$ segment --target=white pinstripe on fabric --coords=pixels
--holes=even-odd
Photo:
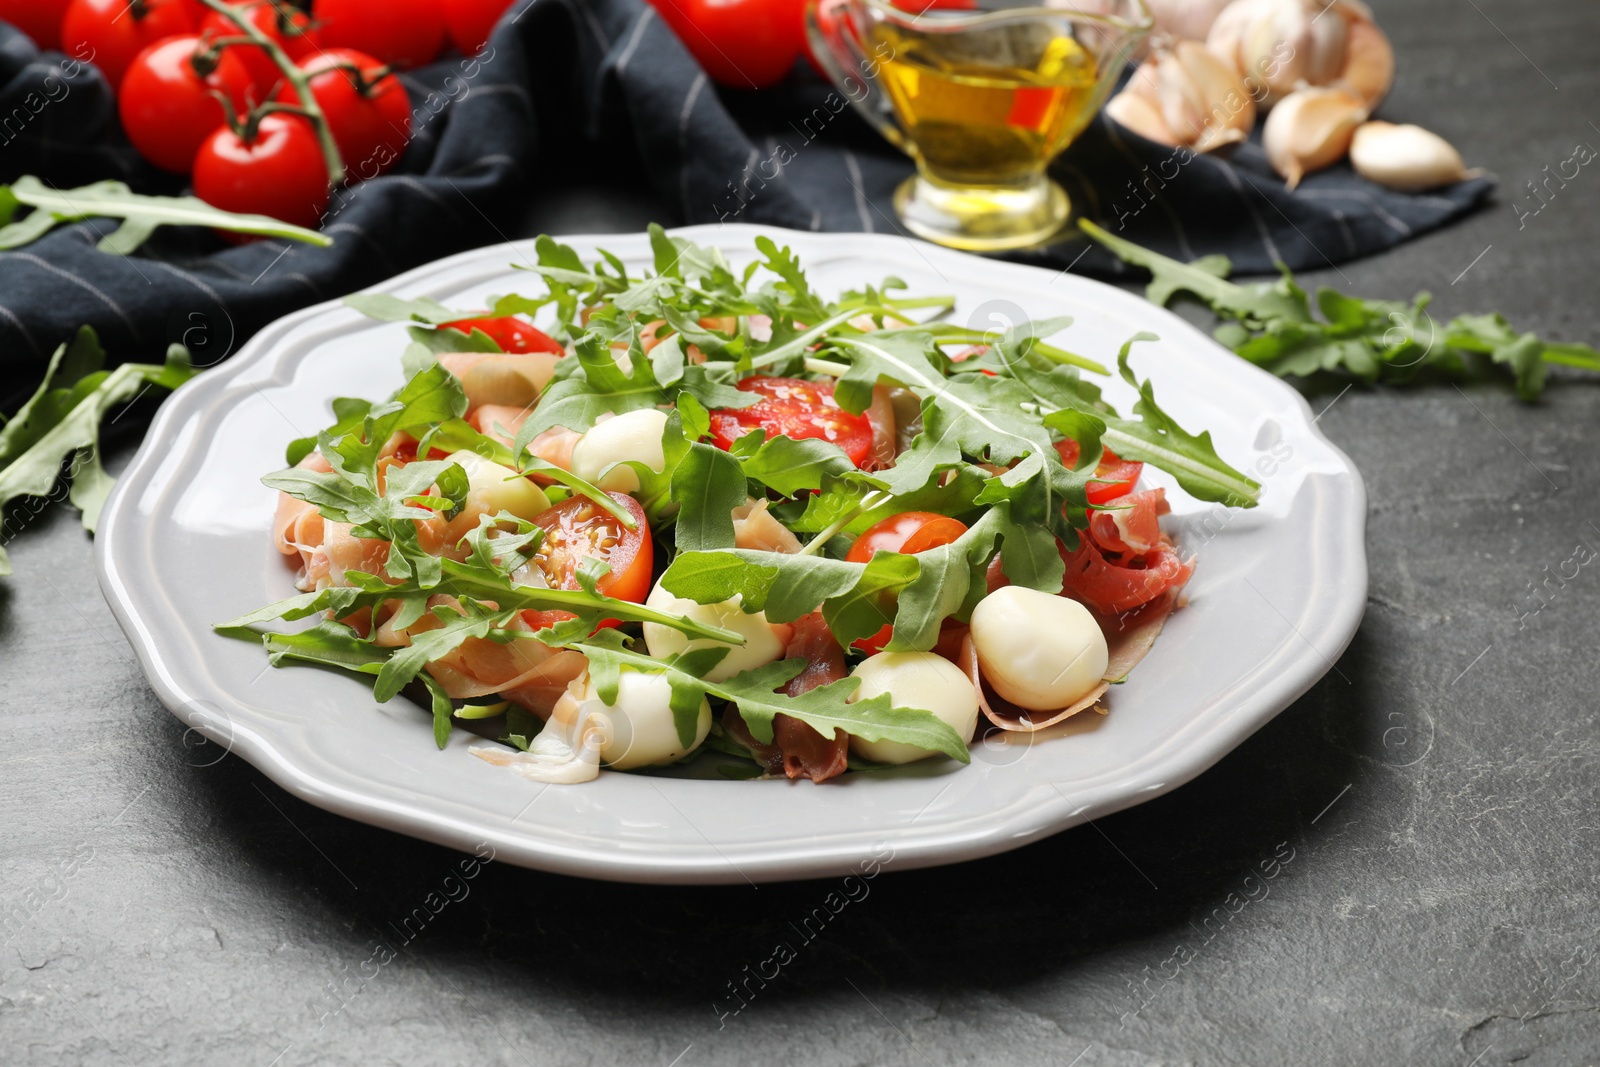
[[[23,252],[10,252],[2,254],[31,263],[88,291],[113,311],[125,324],[136,341],[142,340],[136,325],[123,308],[107,294],[89,282],[46,261],[33,253]]]
[[[1374,211],[1380,219],[1403,236],[1409,236],[1414,232],[1410,226],[1384,209],[1378,201],[1365,191],[1357,189],[1318,189],[1316,190],[1299,190],[1299,195],[1311,198],[1329,198],[1358,199],[1367,203]]]
[[[857,210],[865,232],[874,234],[876,231],[872,221],[864,189],[864,179],[857,160],[852,152],[846,148],[843,153],[854,191]]]
[[[14,312],[4,305],[0,305],[0,316],[13,325],[22,336],[36,356],[43,357],[44,353],[22,319]]]
[[[1265,222],[1251,201],[1239,177],[1231,166],[1222,162],[1217,168],[1227,179],[1238,195],[1254,223],[1261,241],[1268,255],[1270,262],[1286,262],[1281,252],[1273,241]]]
[[[655,9],[646,3],[640,15],[636,19],[629,39],[614,65],[615,71],[620,75],[624,73],[642,37],[642,33],[649,20],[654,17]]]
[[[678,141],[680,157],[682,164],[680,172],[680,197],[686,221],[691,218],[689,206],[689,159],[688,128],[695,104],[707,83],[707,74],[702,70],[697,75],[685,96],[680,112],[678,127]]]
[[[1197,258],[1178,215],[1159,192],[1152,192],[1150,197],[1162,211],[1173,228],[1181,256],[1190,260]],[[1106,123],[1105,127],[1110,141],[1117,150],[1129,163],[1136,175],[1144,167],[1117,131],[1114,123]]]

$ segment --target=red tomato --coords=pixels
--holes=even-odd
[[[136,5],[127,0],[71,0],[61,23],[62,47],[67,53],[87,57],[101,70],[114,92],[118,90],[123,76],[137,55],[146,47],[168,37],[193,32],[196,27],[190,10],[183,0],[144,0]]]
[[[581,588],[576,572],[584,558],[597,557],[609,564],[611,571],[597,582],[597,590],[605,596],[640,604],[650,592],[653,562],[653,546],[648,522],[641,506],[629,495],[615,491],[609,495],[626,509],[637,525],[629,531],[616,517],[584,496],[574,496],[536,516],[532,521],[546,531],[544,539],[533,559],[551,588],[575,590]],[[523,611],[523,619],[536,630],[574,616],[565,611]]]
[[[784,79],[805,46],[802,0],[649,0],[661,16],[715,82],[728,87],[748,90],[768,87]]]
[[[61,33],[63,18],[70,0],[0,0],[0,21],[8,22],[28,36],[41,49],[59,50],[61,46]]]
[[[255,138],[248,142],[224,125],[202,144],[194,161],[193,180],[194,193],[208,203],[228,211],[264,214],[292,224],[315,228],[330,198],[325,161],[310,123],[296,115],[276,113],[262,117]]]
[[[310,19],[305,13],[289,8],[276,8],[270,3],[256,3],[247,8],[248,21],[282,47],[290,59],[297,62],[318,50],[315,31],[310,29]],[[283,78],[283,73],[265,49],[255,45],[231,45],[228,50],[239,59],[250,73],[257,103],[269,99]],[[208,10],[199,31],[215,38],[240,36],[242,32],[235,20],[218,12]]]
[[[848,562],[865,563],[880,551],[914,554],[953,543],[969,529],[958,520],[930,512],[907,512],[891,516],[871,526],[856,539],[847,556]],[[892,626],[886,623],[875,635],[854,641],[852,646],[870,654],[880,652],[892,636]]]
[[[768,436],[823,440],[838,445],[857,466],[864,460],[872,444],[872,428],[866,415],[846,412],[835,402],[832,382],[763,376],[744,378],[736,387],[742,391],[758,394],[763,398],[753,405],[740,409],[718,409],[710,415],[712,443],[726,450],[740,437],[754,429],[764,429]]]
[[[436,0],[313,0],[312,18],[318,24],[321,43],[326,47],[356,49],[395,67],[406,68],[419,66],[432,60],[442,46],[445,35],[444,17]]]
[[[470,335],[475,329],[485,333],[500,346],[501,350],[508,353],[518,353],[545,352],[558,355],[565,355],[565,349],[557,342],[542,331],[514,316],[494,318],[475,318],[458,320],[443,324],[442,328],[451,329]]]
[[[225,110],[212,93],[220,93],[228,98],[236,113],[245,110],[252,77],[229,48],[214,57],[215,68],[202,76],[197,68],[209,64],[203,56],[197,65],[196,53],[202,46],[202,38],[191,34],[169,38],[146,48],[136,57],[124,77],[118,99],[120,117],[127,136],[143,157],[162,169],[187,175],[200,145],[226,122]]]
[[[300,68],[311,74],[311,92],[326,115],[350,181],[369,179],[390,169],[399,159],[411,137],[411,108],[404,88],[395,76],[382,73],[384,64],[371,55],[348,48],[328,48],[299,63]],[[278,93],[278,100],[295,104],[298,98],[291,86],[283,86]],[[347,67],[360,71],[359,80]]]
[[[1142,471],[1143,462],[1123,460],[1109,449],[1104,449],[1094,477],[1101,481],[1091,481],[1087,487],[1087,496],[1090,505],[1103,505],[1131,492]],[[1076,465],[1080,452],[1080,447],[1076,441],[1069,439],[1054,444],[1063,464],[1070,468]]]
[[[512,0],[442,0],[441,7],[450,39],[463,54],[470,56],[475,55],[481,51],[495,25],[511,5]]]

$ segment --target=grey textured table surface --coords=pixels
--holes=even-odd
[[[832,887],[821,883],[714,889],[661,889],[592,883],[491,865],[392,960],[377,945],[457,864],[458,855],[326,814],[285,794],[240,760],[197,747],[150,693],[94,582],[90,543],[58,509],[12,543],[17,573],[0,598],[0,1062],[36,1064],[272,1063],[733,1064],[1277,1064],[1574,1065],[1600,1062],[1600,750],[1596,714],[1599,577],[1586,565],[1535,613],[1530,591],[1584,545],[1600,551],[1600,383],[1567,379],[1536,407],[1517,403],[1500,383],[1320,394],[1324,430],[1356,460],[1370,488],[1371,597],[1365,622],[1336,672],[1206,775],[1162,799],[994,860],[880,877],[736,1015],[727,994]],[[1503,178],[1498,203],[1453,229],[1313,279],[1377,297],[1433,289],[1441,312],[1502,309],[1520,326],[1563,339],[1599,339],[1600,175],[1588,167],[1521,225],[1513,205],[1534,206],[1523,185],[1600,138],[1600,11],[1592,0],[1397,0],[1376,5],[1400,52],[1400,79],[1384,113],[1433,126]],[[528,229],[636,230],[652,207],[596,191],[571,200],[541,198]]]

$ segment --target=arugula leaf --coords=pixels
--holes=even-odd
[[[166,197],[135,194],[125,182],[103,181],[68,190],[53,189],[34,176],[21,176],[9,187],[6,201],[35,209],[25,217],[0,227],[0,250],[16,248],[38,239],[55,226],[96,217],[123,218],[123,227],[100,239],[99,250],[124,256],[133,252],[161,225],[195,225],[239,233],[286,238],[326,248],[334,242],[331,237],[263,215],[226,212],[195,197]]]
[[[20,496],[48,497],[62,476],[64,463],[70,484],[69,501],[80,510],[84,527],[92,533],[113,481],[101,465],[99,455],[99,425],[112,407],[135,398],[149,387],[173,389],[196,374],[183,345],[170,346],[165,364],[123,364],[108,372],[101,369],[105,356],[92,329],[82,326],[72,341],[59,347],[52,357],[42,384],[0,433],[0,509]],[[8,556],[0,546],[0,577],[12,573]]]
[[[1424,291],[1409,303],[1355,298],[1325,287],[1317,292],[1316,306],[1324,318],[1320,321],[1312,314],[1311,303],[1285,267],[1276,283],[1242,286],[1225,280],[1231,267],[1224,256],[1183,264],[1114,236],[1085,220],[1080,228],[1119,257],[1153,273],[1146,295],[1154,303],[1165,304],[1181,291],[1195,295],[1226,320],[1216,331],[1217,339],[1243,357],[1282,377],[1302,377],[1321,372],[1342,373],[1364,382],[1410,383],[1427,373],[1459,378],[1471,372],[1475,356],[1510,369],[1519,398],[1532,402],[1542,393],[1550,363],[1600,373],[1600,350],[1586,345],[1542,341],[1531,333],[1517,333],[1501,315],[1461,315],[1441,327],[1426,310],[1432,298]]]

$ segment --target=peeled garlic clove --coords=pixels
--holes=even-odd
[[[1164,122],[1179,138],[1203,152],[1245,139],[1255,120],[1255,106],[1238,75],[1204,46],[1194,41],[1179,41],[1169,53],[1155,57],[1157,85]]]
[[[1180,39],[1204,41],[1217,18],[1223,9],[1229,6],[1231,0],[1146,0],[1156,27]]]
[[[1263,130],[1263,146],[1274,169],[1286,179],[1289,188],[1295,188],[1305,174],[1327,167],[1344,156],[1349,149],[1354,131],[1367,117],[1368,112],[1362,102],[1342,90],[1310,87],[1298,90],[1283,98],[1269,114]]]
[[[1125,90],[1109,100],[1104,109],[1105,113],[1120,125],[1149,140],[1173,147],[1179,146],[1182,142],[1165,124],[1159,106],[1142,95],[1129,90]]]
[[[1334,84],[1349,91],[1364,101],[1369,109],[1376,107],[1392,86],[1395,70],[1395,56],[1388,38],[1372,21],[1354,20],[1349,23],[1349,35],[1344,66]]]
[[[1355,170],[1364,177],[1378,184],[1401,191],[1416,192],[1459,181],[1467,177],[1463,162],[1457,151],[1441,137],[1416,125],[1398,125],[1385,122],[1367,122],[1356,129],[1350,148],[1350,159]]]

